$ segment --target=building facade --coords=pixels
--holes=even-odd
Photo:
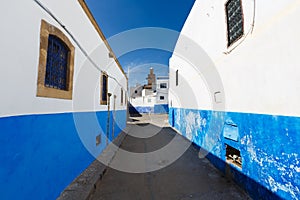
[[[168,87],[169,89],[168,77],[157,77],[155,76],[153,68],[150,68],[150,71],[147,78],[148,82],[146,85],[141,85],[137,84],[135,87],[131,87],[130,90],[130,96],[129,100],[131,105],[129,109],[141,113],[154,113],[161,114],[168,113]]]
[[[168,99],[169,93],[168,95],[169,89],[169,78],[167,77],[157,77],[156,84],[156,103],[154,106],[154,113],[168,113]]]
[[[1,199],[56,199],[62,190],[67,186],[100,155],[103,150],[126,126],[126,107],[127,78],[101,31],[83,0],[75,1],[42,0],[34,1],[7,1],[1,7],[0,17],[3,21],[0,41],[1,59],[2,65],[0,69],[1,83],[0,90],[1,94],[0,125],[1,162],[0,175]]]
[[[205,150],[212,163],[243,187],[255,199],[300,199],[300,139],[300,97],[299,93],[300,77],[298,53],[300,49],[299,27],[297,21],[300,16],[300,8],[299,1],[290,0],[284,1],[270,1],[215,0],[211,1],[196,1],[183,28],[170,61],[169,120],[171,125],[187,138]]]

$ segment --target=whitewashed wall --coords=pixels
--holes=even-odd
[[[139,97],[131,98],[131,104],[135,107],[154,107],[154,105],[156,102],[156,96],[152,96],[148,95],[148,96]]]
[[[0,51],[1,58],[0,77],[1,82],[0,87],[1,100],[0,101],[0,116],[6,116],[41,113],[57,113],[83,111],[106,110],[108,106],[99,106],[99,99],[100,71],[93,67],[83,54],[75,43],[57,22],[56,22],[32,0],[19,1],[14,0],[7,1],[0,7],[0,16],[2,23],[0,42],[1,46]],[[62,30],[75,47],[75,58],[73,86],[73,100],[65,100],[50,98],[44,98],[36,97],[37,78],[39,54],[40,32],[40,27],[42,19]],[[124,95],[127,88],[127,81],[121,71],[117,66],[113,59],[108,57],[108,51],[92,24],[84,12],[78,1],[70,0],[61,1],[57,0],[41,0],[41,3],[45,5],[66,27],[75,37],[83,48],[87,51],[100,68],[117,79],[124,88]],[[117,102],[120,102],[120,86],[113,80],[109,78],[109,92],[117,95]],[[116,109],[125,109],[125,105],[121,106],[121,103],[116,103]]]
[[[157,79],[156,82],[156,87],[157,85],[156,90],[157,93],[156,98],[156,104],[168,104],[168,96],[169,80],[167,79]],[[162,83],[165,83],[167,86],[167,88],[160,88],[160,84]],[[164,100],[160,100],[160,96],[164,96]]]
[[[232,47],[227,48],[226,29],[225,0],[211,0],[209,1],[196,1],[194,6],[184,26],[170,62],[170,101],[173,107],[191,108],[200,109],[212,109],[213,96],[205,80],[199,66],[194,66],[185,59],[186,55],[179,55],[182,51],[178,49],[185,47],[187,54],[192,45],[188,44],[184,44],[184,37],[189,37],[194,43],[199,45],[207,54],[214,64],[224,86],[225,104],[224,110],[228,111],[299,116],[300,112],[299,101],[300,103],[300,64],[299,59],[300,45],[300,28],[298,21],[300,18],[300,0],[275,1],[269,0],[257,1],[254,8],[254,1],[242,1],[244,16],[244,29],[245,37],[237,42]],[[179,69],[179,83],[186,82],[175,87],[175,71]],[[252,31],[252,25],[254,21],[254,26]]]

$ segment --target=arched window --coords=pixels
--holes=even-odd
[[[226,11],[227,25],[227,38],[228,42],[227,45],[228,47],[241,38],[244,34],[244,26],[243,15],[242,4],[241,0],[228,0],[225,6]]]
[[[69,40],[67,36],[59,29],[43,20],[42,20],[41,24],[40,37],[40,53],[38,71],[37,96],[42,97],[54,98],[67,99],[72,99],[73,83],[74,60],[75,48]]]

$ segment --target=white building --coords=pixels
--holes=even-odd
[[[156,100],[157,104],[168,104],[168,92],[169,78],[167,77],[157,77],[156,84],[156,94],[157,98]]]
[[[299,91],[300,81],[299,57],[300,47],[300,28],[297,22],[300,18],[300,4],[298,0],[275,1],[268,0],[260,1],[222,0],[196,1],[187,19],[177,43],[174,53],[170,60],[170,90],[169,95],[170,113],[169,117],[171,125],[189,139],[209,152],[208,157],[219,169],[233,177],[241,186],[245,188],[254,199],[269,198],[300,199],[300,194],[299,172],[300,164],[299,136],[300,132],[300,95]]]
[[[141,86],[137,86],[137,87],[131,89],[131,95],[129,100],[134,109],[140,113],[158,113],[156,114],[168,113],[168,88],[169,84],[168,81],[168,77],[158,77],[152,82],[155,82],[155,84],[149,86],[149,83],[146,87]],[[148,88],[155,88],[153,89],[146,89]],[[153,75],[153,70],[152,73]]]
[[[111,140],[118,136],[119,132],[126,127],[126,101],[127,79],[118,61],[97,24],[83,0],[76,1],[70,0],[63,1],[53,0],[26,0],[24,1],[7,1],[2,4],[0,10],[1,25],[0,52],[1,57],[0,78],[1,107],[0,111],[1,155],[0,183],[2,199],[55,199],[65,187],[95,160]]]

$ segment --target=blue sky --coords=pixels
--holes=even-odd
[[[149,27],[158,27],[170,29],[180,32],[185,21],[194,3],[194,0],[116,0],[86,0],[86,2],[94,16],[102,31],[108,40],[112,37],[125,31],[126,31],[138,28]],[[159,49],[145,48],[129,52],[119,57],[118,58],[123,68],[127,72],[130,67],[129,82],[130,87],[138,82],[142,84],[146,83],[146,78],[150,67],[154,67],[154,72],[159,76],[164,76],[168,75],[168,62],[172,52]],[[171,48],[175,46],[177,38],[175,37],[168,38]],[[119,48],[117,43],[110,44],[114,51]]]

